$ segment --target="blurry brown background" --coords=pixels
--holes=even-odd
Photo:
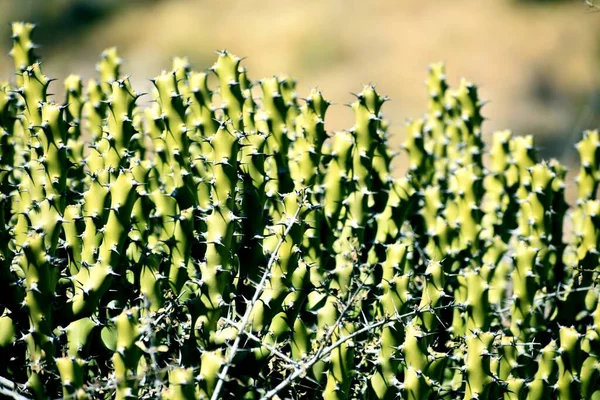
[[[392,121],[392,145],[397,146],[403,141],[405,119],[425,113],[426,93],[423,84],[428,63],[445,60],[450,81],[455,86],[462,75],[480,86],[480,96],[491,101],[484,109],[489,121],[484,125],[486,137],[496,129],[511,128],[516,134],[535,134],[543,157],[557,157],[571,166],[576,162],[573,145],[583,129],[600,127],[600,13],[589,12],[583,1],[451,0],[400,0],[378,1],[354,0],[255,1],[131,0],[0,0],[0,52],[7,54],[10,44],[8,23],[12,20],[26,20],[38,23],[35,41],[40,44],[45,74],[61,79],[72,72],[92,78],[99,53],[106,47],[117,46],[125,61],[123,72],[131,75],[137,91],[147,91],[151,85],[146,79],[169,67],[172,56],[187,55],[196,69],[209,68],[216,58],[214,50],[226,48],[240,56],[247,56],[245,63],[252,79],[285,73],[298,78],[300,97],[312,86],[319,86],[336,105],[328,113],[328,130],[352,126],[351,111],[343,105],[353,99],[349,93],[359,91],[363,83],[377,83],[379,91],[394,100],[383,107],[386,117]],[[0,57],[0,79],[12,79],[11,59]],[[58,83],[52,92],[59,93]]]

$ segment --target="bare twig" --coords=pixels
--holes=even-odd
[[[298,223],[298,217],[305,199],[304,197],[294,215],[288,222],[285,230],[276,247],[271,255],[266,268],[251,300],[246,309],[241,321],[237,327],[238,333],[230,349],[227,361],[224,365],[223,369],[219,374],[218,380],[210,400],[218,400],[229,369],[239,348],[241,341],[252,312],[263,291],[266,284],[267,280],[270,275],[272,267],[276,260],[280,249],[290,232],[294,224]]]
[[[258,343],[274,354],[293,366],[297,368],[300,364],[275,347],[263,342],[261,338],[249,331],[243,333],[250,339]],[[229,319],[225,319],[225,322],[235,327],[236,322]]]
[[[145,333],[148,334],[150,348],[149,346],[148,352],[150,356],[151,362],[151,366],[153,370],[158,370],[159,368],[158,362],[156,356],[156,345],[155,341],[154,328],[159,320],[153,321],[154,316],[150,316],[150,303],[147,297],[144,296],[144,301],[145,315],[143,316],[144,326]],[[158,376],[154,376],[153,385],[156,395],[160,394],[163,384],[159,378],[158,380]]]
[[[319,352],[302,364],[300,368],[290,375],[277,386],[265,394],[261,399],[263,400],[267,400],[272,398],[298,378],[304,375],[308,369],[328,355],[347,341],[355,337],[389,323],[401,320],[408,317],[416,315],[421,310],[413,310],[411,312],[384,319],[365,326],[358,330],[348,335],[341,338],[321,351]]]
[[[334,328],[340,325],[343,319],[354,303],[355,299],[363,288],[365,284],[362,280],[357,288],[357,289],[353,292],[348,301],[344,306],[333,327],[329,327],[325,337],[322,341],[321,345],[313,357],[321,359],[321,354],[325,348],[325,344],[329,342],[335,330]]]
[[[30,400],[30,398],[24,396],[16,392],[17,384],[5,378],[0,376],[0,395],[5,396],[8,398],[11,398],[15,400]]]

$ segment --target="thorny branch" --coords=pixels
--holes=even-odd
[[[24,396],[20,394],[16,391],[17,385],[13,382],[5,378],[0,376],[0,395],[5,396],[8,398],[11,398],[15,400],[30,400],[29,398]]]
[[[285,241],[292,228],[298,221],[299,214],[306,199],[304,196],[294,215],[288,222],[285,230],[276,247],[271,255],[266,268],[251,300],[247,307],[242,319],[237,327],[238,334],[230,349],[228,357],[223,369],[219,374],[217,383],[214,390],[211,400],[217,400],[223,387],[224,381],[227,375],[229,369],[239,348],[243,334],[245,331],[254,307],[264,290],[273,265],[277,259],[279,250]]]
[[[416,316],[419,312],[429,308],[428,305],[427,307],[409,312],[404,314],[386,318],[368,325],[364,326],[360,329],[339,339],[330,345],[321,349],[313,356],[303,363],[290,375],[276,387],[265,394],[261,399],[266,400],[271,399],[297,379],[305,374],[307,370],[327,356],[336,349],[346,342],[364,333],[371,331],[389,323],[400,321],[411,316]]]

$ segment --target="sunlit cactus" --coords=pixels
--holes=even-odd
[[[384,97],[371,85],[364,86],[351,105],[355,125],[336,132],[328,130],[326,112],[332,105],[318,89],[298,95],[295,80],[281,76],[252,81],[239,57],[221,50],[213,67],[196,71],[186,58],[174,58],[172,68],[151,80],[154,85],[147,108],[121,70],[123,62],[114,48],[104,51],[97,66],[98,76],[84,84],[76,74],[64,80],[64,104],[49,100],[50,79],[44,75],[31,38],[33,25],[18,22],[12,26],[14,74],[0,83],[0,393],[29,398],[253,399],[312,398],[339,399],[600,399],[600,304],[598,291],[600,231],[600,138],[597,131],[586,131],[577,146],[581,161],[576,178],[577,201],[570,208],[565,199],[568,184],[566,167],[555,160],[539,161],[532,136],[495,132],[486,151],[482,133],[484,118],[477,87],[464,79],[452,89],[442,63],[432,65],[427,78],[428,108],[424,117],[408,122],[402,152],[393,151],[395,128],[383,118]],[[391,168],[393,157],[406,160],[407,173]]]

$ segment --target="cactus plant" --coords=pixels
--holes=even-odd
[[[474,399],[600,398],[600,303],[598,299],[600,204],[596,193],[600,177],[599,132],[586,130],[577,147],[582,161],[577,178],[577,203],[569,207],[565,199],[566,168],[557,161],[539,161],[532,136],[514,136],[509,130],[495,133],[488,152],[482,139],[483,105],[475,85],[463,79],[455,90],[447,81],[443,64],[432,64],[427,80],[428,110],[423,118],[407,122],[403,151],[395,152],[387,142],[391,128],[381,113],[386,99],[372,86],[365,86],[351,105],[356,120],[350,130],[328,132],[325,115],[330,104],[316,88],[301,99],[294,80],[284,76],[252,81],[238,56],[221,50],[213,67],[196,72],[185,58],[175,58],[172,69],[154,78],[153,103],[143,109],[128,78],[121,75],[122,60],[114,47],[104,52],[97,66],[98,76],[85,84],[74,74],[64,80],[65,105],[49,100],[50,79],[44,75],[32,41],[33,24],[13,24],[14,81],[0,82],[0,393],[15,398],[257,398]],[[395,156],[408,158],[408,171],[401,178],[390,166]]]

